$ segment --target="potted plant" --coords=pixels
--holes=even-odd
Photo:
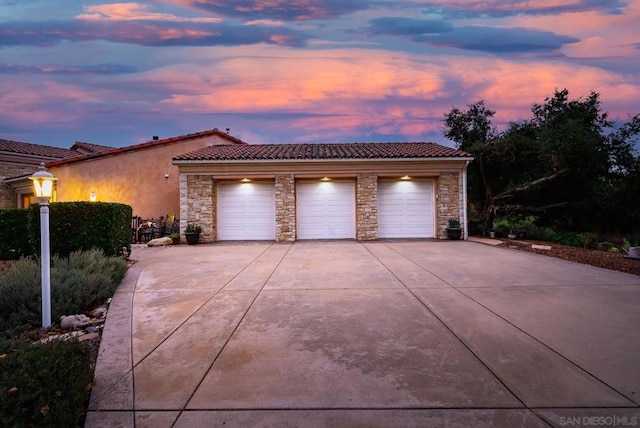
[[[187,241],[187,243],[191,245],[196,244],[198,243],[200,234],[202,231],[202,227],[194,223],[188,223],[187,227],[185,230],[185,237]]]
[[[172,233],[168,236],[171,238],[173,246],[174,245],[176,245],[180,243],[180,235],[181,234],[173,232],[175,233]]]
[[[462,234],[462,230],[460,222],[458,218],[450,218],[448,222],[449,225],[447,229],[447,234],[449,239],[454,240],[458,240],[461,238]]]

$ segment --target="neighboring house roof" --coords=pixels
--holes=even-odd
[[[230,145],[246,145],[247,143],[215,128],[214,129],[186,135],[163,139],[154,139],[144,143],[118,148],[109,148],[105,150],[89,153],[71,158],[47,163],[46,167],[54,167],[108,156],[112,156],[128,152],[152,148],[167,145],[178,142],[183,141],[217,135],[228,140]],[[84,145],[89,143],[80,143]]]
[[[0,153],[9,153],[19,155],[34,156],[55,159],[63,159],[78,156],[78,152],[68,149],[22,142],[0,139]]]
[[[81,154],[85,154],[98,153],[116,149],[113,147],[107,146],[90,143],[78,141],[71,147],[71,150],[75,151]]]
[[[426,142],[413,142],[409,143],[338,143],[276,144],[224,146],[211,146],[178,156],[172,159],[176,162],[205,161],[257,161],[280,160],[339,160],[396,159],[456,158],[472,158],[471,154],[434,143]]]

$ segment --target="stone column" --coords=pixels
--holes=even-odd
[[[275,194],[276,242],[293,242],[296,238],[296,210],[295,187],[295,179],[293,174],[275,175]]]
[[[356,198],[356,239],[361,241],[378,240],[378,224],[377,185],[377,174],[373,172],[359,173],[357,177]]]
[[[437,237],[440,239],[447,239],[447,230],[449,218],[457,218],[462,221],[461,214],[461,173],[455,173],[443,173],[438,177],[436,187],[437,185],[437,207],[436,211]]]
[[[211,176],[205,175],[182,175],[180,181],[181,209],[181,220],[180,225],[182,234],[188,223],[196,223],[202,227],[203,231],[200,237],[200,242],[214,242],[216,239],[215,232],[216,228],[215,219],[215,183]]]

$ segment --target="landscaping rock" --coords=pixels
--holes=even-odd
[[[60,325],[61,329],[66,330],[79,330],[85,327],[90,324],[90,319],[85,315],[81,314],[79,315],[62,316],[60,319]]]
[[[168,237],[160,237],[162,238],[157,238],[149,241],[147,245],[149,247],[165,246],[173,244],[172,243],[172,239]]]
[[[80,341],[88,341],[96,339],[99,337],[100,337],[98,333],[90,333],[79,336],[78,339]]]

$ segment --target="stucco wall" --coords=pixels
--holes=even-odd
[[[57,178],[58,201],[88,201],[91,192],[95,192],[98,201],[123,203],[132,206],[134,215],[144,218],[157,218],[168,215],[178,215],[180,210],[179,175],[177,166],[172,165],[172,157],[207,146],[217,144],[228,144],[229,141],[217,135],[176,142],[171,144],[121,153],[115,156],[101,158],[50,168],[50,170]]]

